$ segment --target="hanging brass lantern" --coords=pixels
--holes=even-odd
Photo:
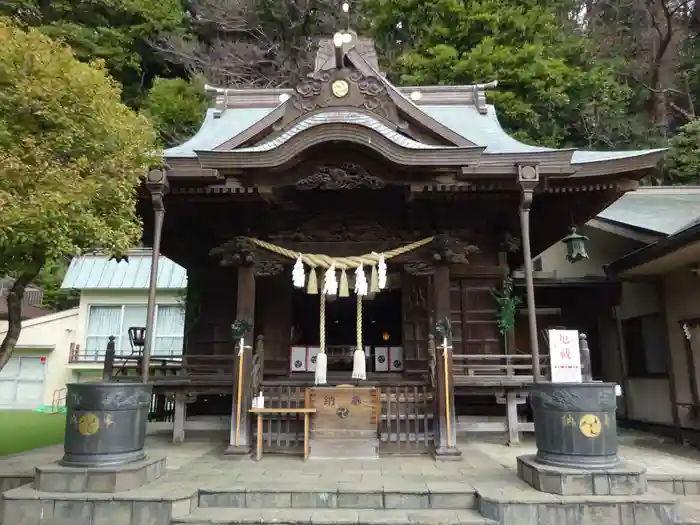
[[[566,245],[567,254],[566,255],[567,260],[572,264],[580,261],[584,259],[589,259],[586,249],[585,243],[590,239],[586,236],[578,234],[576,226],[572,225],[569,229],[569,235],[560,241]]]

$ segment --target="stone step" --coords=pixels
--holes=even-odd
[[[495,525],[497,522],[485,518],[473,510],[388,510],[366,509],[247,509],[225,508],[198,508],[191,515],[173,519],[172,524],[205,525],[271,524],[278,525],[419,525]]]
[[[203,508],[234,508],[297,509],[301,508],[334,509],[419,510],[423,509],[440,510],[464,510],[476,508],[476,497],[474,489],[471,485],[437,483],[432,486],[407,486],[378,487],[349,485],[325,488],[276,487],[272,488],[257,487],[214,489],[200,489],[198,505]]]
[[[678,525],[678,497],[656,490],[651,490],[641,495],[562,496],[535,491],[528,486],[526,490],[514,487],[503,488],[489,487],[477,487],[478,501],[477,507],[481,515],[494,520],[501,525],[519,525],[528,524],[549,525],[591,525],[595,524],[618,525]]]
[[[360,438],[354,439],[340,438],[336,439],[323,437],[325,438],[317,438],[313,440],[310,447],[309,460],[323,460],[327,459],[340,460],[371,460],[378,459],[378,452],[379,442],[378,438]]]

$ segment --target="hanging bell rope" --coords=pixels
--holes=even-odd
[[[320,297],[320,311],[319,320],[320,324],[319,329],[319,353],[317,357],[315,375],[315,385],[322,385],[326,384],[327,367],[325,319],[326,317],[326,295],[322,293]]]
[[[362,311],[363,305],[363,296],[357,293],[357,303],[356,314],[357,318],[356,323],[356,349],[353,356],[353,365],[352,378],[355,379],[366,380],[366,357],[363,344],[363,325],[362,327],[363,315]]]

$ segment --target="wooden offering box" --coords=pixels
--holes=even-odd
[[[311,407],[316,410],[312,425],[311,442],[311,458],[372,458],[377,456],[378,437],[377,428],[378,392],[377,388],[370,388],[347,386],[315,388],[311,389]]]

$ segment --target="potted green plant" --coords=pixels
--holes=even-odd
[[[510,354],[508,334],[514,330],[518,308],[522,302],[522,298],[514,294],[514,289],[513,280],[510,276],[506,276],[503,280],[500,287],[492,290],[491,293],[497,304],[497,310],[496,314],[499,331],[504,339],[505,354]]]

